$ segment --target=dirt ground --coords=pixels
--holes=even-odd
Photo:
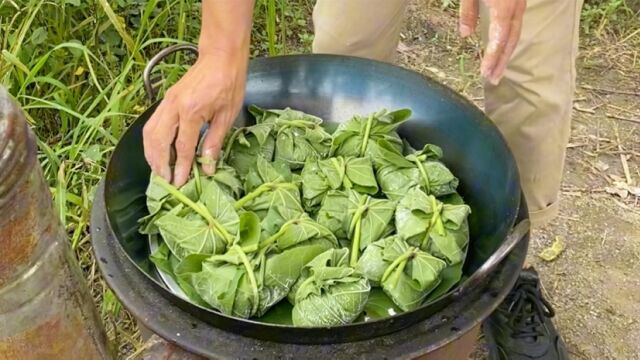
[[[640,268],[640,209],[638,188],[632,188],[640,183],[640,59],[636,59],[639,39],[633,37],[624,41],[609,41],[587,37],[581,39],[576,100],[574,104],[572,135],[568,148],[561,202],[561,215],[553,224],[534,234],[528,260],[541,274],[545,295],[557,311],[555,321],[574,359],[640,359]],[[482,108],[482,89],[478,77],[478,38],[462,42],[455,32],[457,19],[453,13],[432,10],[426,11],[422,1],[413,1],[399,51],[402,64],[446,83],[467,96]],[[554,261],[545,262],[537,255],[557,238],[567,246]],[[486,359],[484,346],[481,340],[473,359]],[[635,194],[625,190],[627,184]],[[636,48],[631,42],[635,39]]]

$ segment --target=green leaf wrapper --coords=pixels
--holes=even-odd
[[[432,254],[444,260],[449,264],[456,264],[462,262],[469,239],[469,232],[467,218],[470,213],[470,208],[466,205],[456,205],[442,203],[434,197],[426,194],[417,187],[407,192],[406,196],[399,202],[395,215],[395,220],[398,234],[406,239],[408,243]]]
[[[370,158],[365,157],[359,158],[344,158],[339,156],[323,160],[312,159],[308,160],[301,174],[303,198],[303,204],[306,210],[310,211],[319,206],[326,195],[331,190],[339,190],[352,189],[363,194],[376,194],[378,191],[378,187]]]
[[[356,319],[363,310],[368,298],[370,286],[366,278],[348,265],[348,249],[332,249],[318,256],[306,265],[300,278],[294,287],[294,307],[292,313],[293,324],[297,326],[309,327],[324,326],[333,326],[347,324]]]
[[[409,119],[411,111],[407,109],[403,109],[390,112],[383,110],[365,117],[355,115],[352,119],[340,124],[333,135],[333,140],[331,146],[331,156],[359,157],[368,156],[374,160],[378,153],[378,140],[385,140],[400,152],[403,148],[403,142],[399,136],[395,131],[401,124]]]
[[[410,246],[398,236],[391,236],[373,243],[365,250],[356,267],[360,271],[369,279],[372,284],[379,284],[386,293],[398,307],[405,311],[410,311],[420,306],[431,291],[437,287],[441,280],[440,274],[447,266],[445,262],[415,247]]]
[[[376,162],[378,165],[377,180],[382,190],[390,199],[399,200],[406,194],[407,190],[417,187],[428,194],[439,197],[455,193],[458,185],[459,181],[443,163],[438,160],[442,157],[442,150],[437,146],[428,144],[420,151],[403,157],[393,145],[385,141],[380,141],[378,145],[378,154]]]

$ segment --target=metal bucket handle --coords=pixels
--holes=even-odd
[[[531,227],[529,219],[525,219],[514,226],[500,247],[486,260],[484,264],[460,285],[453,294],[454,298],[459,298],[478,286],[481,282],[485,280],[515,247],[529,232]]]
[[[147,64],[144,69],[143,76],[144,85],[147,95],[151,102],[155,102],[157,99],[157,91],[151,83],[151,73],[156,66],[160,62],[168,56],[174,53],[179,51],[186,50],[198,55],[198,49],[195,45],[191,44],[176,44],[168,47],[162,50],[149,60]]]

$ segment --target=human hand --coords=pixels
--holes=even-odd
[[[497,85],[502,77],[509,60],[515,49],[520,36],[524,12],[526,7],[526,0],[483,0],[489,11],[489,26],[488,43],[481,66],[481,75],[490,81],[492,84]],[[460,5],[460,9],[459,30],[462,37],[466,37],[470,35],[475,31],[478,19],[479,3],[480,0],[461,0]]]
[[[209,129],[202,144],[203,171],[211,176],[215,170],[215,162],[219,156],[225,135],[231,126],[240,109],[244,95],[248,55],[243,51],[232,52],[218,51],[200,52],[197,61],[180,80],[167,91],[166,95],[143,129],[144,150],[145,156],[153,171],[168,181],[172,181],[175,186],[180,187],[188,180],[200,135],[200,130],[205,123],[209,123]],[[173,174],[170,165],[170,152],[175,138],[176,160]]]

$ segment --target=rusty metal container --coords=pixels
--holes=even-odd
[[[50,194],[39,165],[36,160],[36,147],[33,134],[26,122],[23,112],[4,88],[0,87],[0,359],[48,359],[111,359],[107,339],[82,274],[54,210]]]

